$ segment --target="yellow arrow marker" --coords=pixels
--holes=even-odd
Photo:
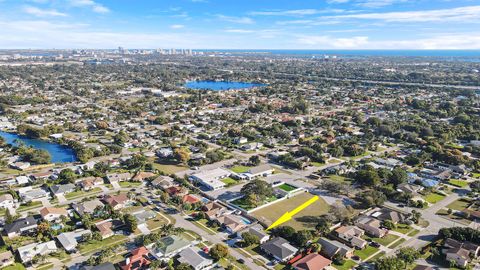
[[[296,208],[290,212],[287,212],[284,214],[271,225],[266,229],[269,230],[282,224],[290,220],[295,215],[306,208],[307,207],[312,204],[320,198],[318,196],[314,196],[306,202]]]

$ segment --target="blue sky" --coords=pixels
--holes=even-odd
[[[0,48],[114,48],[121,46],[129,48],[254,49],[480,49],[480,0],[271,0],[82,0],[0,0]]]

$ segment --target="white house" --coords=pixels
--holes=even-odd
[[[188,178],[192,181],[198,182],[203,185],[212,190],[218,190],[224,188],[225,184],[220,180],[228,177],[232,174],[231,172],[221,168],[216,169],[203,171],[192,175]]]
[[[56,245],[54,240],[51,241],[42,243],[32,243],[18,248],[17,252],[18,252],[20,260],[24,263],[29,262],[37,255],[46,255],[57,251],[58,249]]]
[[[4,195],[0,195],[0,208],[5,208],[3,209],[11,208],[15,206],[15,202],[12,195],[10,194],[2,194]]]

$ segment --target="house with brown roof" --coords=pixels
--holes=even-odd
[[[62,216],[66,217],[69,215],[68,214],[67,210],[63,208],[45,207],[40,210],[40,212],[42,219],[51,222],[60,220]]]
[[[0,268],[2,268],[6,267],[15,263],[15,260],[13,254],[10,252],[12,251],[7,251],[0,253]]]
[[[355,226],[341,226],[335,230],[335,232],[338,238],[339,238],[349,245],[349,246],[354,247],[358,249],[362,249],[367,245],[367,241],[361,238],[364,235],[365,231]]]
[[[182,197],[187,194],[188,194],[188,190],[182,187],[178,186],[172,186],[164,190],[169,194],[170,197]]]
[[[228,209],[219,203],[214,201],[203,206],[202,209],[206,215],[209,220],[215,220],[219,217],[225,214],[232,213]]]
[[[380,238],[385,236],[388,232],[388,230],[386,229],[381,228],[381,222],[377,219],[376,219],[369,217],[364,216],[359,218],[355,221],[355,225],[360,228],[362,229],[368,234],[375,237],[379,237]]]
[[[183,203],[187,203],[192,204],[199,203],[200,201],[200,200],[197,196],[190,194],[186,194],[188,195],[183,196],[182,201]]]
[[[123,194],[113,195],[111,195],[109,194],[104,197],[103,200],[106,204],[110,205],[114,210],[118,210],[123,208],[128,205],[131,201],[125,193],[121,193]]]
[[[470,252],[468,250],[461,248],[451,248],[453,249],[449,249],[445,252],[446,258],[448,262],[452,261],[456,263],[454,264],[459,267],[465,268],[471,260],[469,256]]]
[[[149,178],[156,176],[157,175],[151,172],[138,172],[132,179],[132,181],[139,182],[141,182]]]
[[[233,234],[237,232],[246,228],[246,225],[240,217],[232,214],[226,214],[228,215],[223,215],[217,218],[217,222],[221,224],[224,229],[230,234]]]
[[[123,270],[144,269],[148,269],[148,265],[152,262],[151,261],[149,257],[149,250],[145,247],[143,246],[138,248],[131,251],[130,256],[126,258],[126,260],[120,263],[119,262],[119,267]]]
[[[312,253],[304,257],[293,264],[292,267],[295,270],[321,270],[325,269],[329,266],[331,265],[332,261],[316,253]]]
[[[102,239],[105,239],[110,237],[114,235],[113,226],[113,224],[111,220],[104,220],[106,221],[102,221],[95,223],[95,226],[99,232],[102,237]]]
[[[88,177],[80,179],[77,182],[80,187],[84,190],[86,191],[91,190],[102,185],[104,182],[102,178],[98,177],[95,177],[91,176],[93,177]]]

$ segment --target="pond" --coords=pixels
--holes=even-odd
[[[246,82],[224,81],[211,81],[207,80],[205,81],[189,81],[184,84],[185,87],[192,89],[199,89],[219,91],[231,90],[246,89],[257,87],[267,86],[265,85],[267,84],[255,83]]]
[[[45,150],[49,152],[51,156],[51,161],[54,163],[60,163],[73,162],[77,161],[76,155],[73,149],[67,146],[38,139],[34,139],[24,136],[13,133],[11,133],[0,131],[0,136],[4,138],[7,144],[11,144],[15,146],[17,145],[14,141],[18,140],[22,141],[26,146],[30,146],[37,149],[41,149]]]

